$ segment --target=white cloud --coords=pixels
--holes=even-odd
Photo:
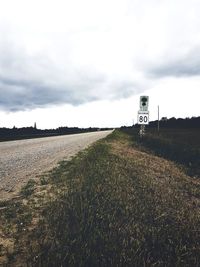
[[[10,111],[24,111],[21,113],[17,112],[15,119],[19,118],[19,113],[22,121],[26,121],[22,114],[34,114],[35,118],[40,115],[33,110],[39,110],[43,115],[47,110],[62,115],[59,105],[64,105],[73,110],[74,122],[77,114],[87,112],[91,107],[98,115],[98,110],[105,110],[109,113],[107,124],[112,124],[113,118],[106,107],[116,108],[116,112],[122,109],[127,116],[128,107],[135,97],[147,91],[152,95],[151,99],[155,102],[156,94],[165,95],[167,99],[183,90],[185,99],[190,98],[190,90],[198,94],[197,87],[200,67],[198,54],[200,43],[199,29],[200,25],[200,3],[196,0],[171,0],[167,1],[147,0],[100,0],[72,0],[30,0],[6,1],[0,0],[0,30],[2,38],[0,40],[0,109]],[[185,116],[185,109],[180,106],[180,112],[176,112],[177,105],[167,111],[166,117],[172,113],[178,116]],[[94,116],[90,122],[100,122],[99,116]],[[126,118],[118,119],[118,125]]]

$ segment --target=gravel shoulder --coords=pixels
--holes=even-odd
[[[96,141],[107,136],[111,131],[102,131],[97,132],[60,136],[43,138],[22,140],[17,141],[1,142],[0,145],[0,200],[7,199],[12,197],[17,194],[23,185],[26,184],[29,179],[35,179],[43,173],[49,171],[57,165],[59,161],[64,160],[62,159],[68,160],[80,151],[84,149],[91,144]]]

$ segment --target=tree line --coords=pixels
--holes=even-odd
[[[49,129],[41,130],[43,129],[38,129],[35,127],[26,127],[18,128],[14,126],[13,128],[0,128],[0,141],[11,140],[22,139],[40,137],[54,136],[61,135],[73,134],[90,132],[108,130],[111,128],[103,128],[91,127],[87,128],[69,127],[61,127],[54,129]]]
[[[200,117],[184,118],[186,119],[181,118],[177,118],[173,117],[169,119],[163,118],[161,119],[159,123],[160,123],[160,127],[165,128],[200,128]],[[151,121],[148,126],[149,127],[157,127],[158,123],[158,120],[154,120],[156,121]]]

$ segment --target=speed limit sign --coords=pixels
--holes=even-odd
[[[138,112],[138,124],[141,124],[145,125],[149,124],[149,113],[147,112]]]

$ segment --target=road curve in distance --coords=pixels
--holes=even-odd
[[[46,171],[50,170],[58,164],[58,162],[64,159],[69,159],[80,151],[84,149],[94,142],[100,139],[105,137],[113,131],[99,131],[95,132],[78,134],[59,136],[42,138],[21,140],[5,142],[0,142],[0,200],[9,198],[16,194],[25,183],[30,179],[36,179],[40,175]]]

